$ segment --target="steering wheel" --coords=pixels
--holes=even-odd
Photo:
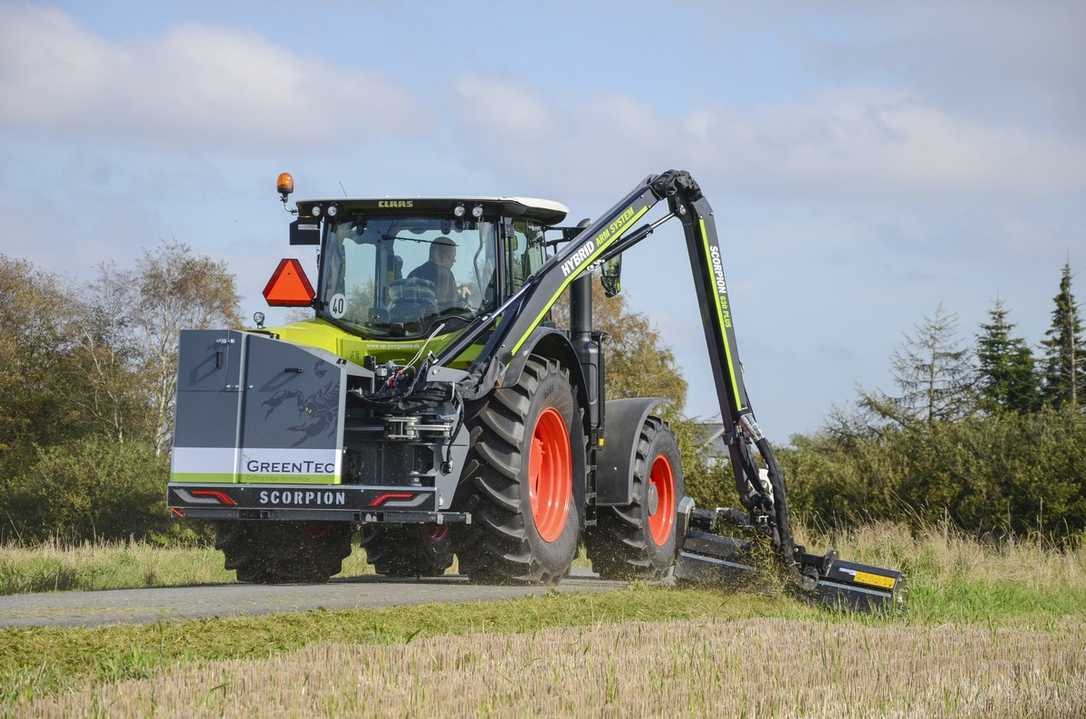
[[[438,314],[438,306],[436,290],[434,283],[422,278],[414,277],[395,281],[389,284],[391,299],[388,310],[389,322],[402,323],[417,321],[423,317]]]

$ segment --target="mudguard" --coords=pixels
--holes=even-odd
[[[605,406],[606,427],[604,444],[597,455],[596,484],[598,506],[620,506],[632,503],[633,471],[637,443],[641,428],[655,407],[668,400],[664,398],[632,398],[606,401]]]
[[[563,331],[550,327],[538,327],[530,336],[506,368],[501,382],[502,386],[512,386],[517,382],[528,358],[532,353],[556,359],[569,369],[571,381],[577,390],[579,404],[583,409],[588,406],[588,395],[586,382],[581,365],[570,341]]]

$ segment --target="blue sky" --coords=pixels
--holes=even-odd
[[[272,183],[282,169],[294,172],[300,197],[351,195],[522,194],[556,198],[572,207],[572,220],[599,213],[647,174],[678,166],[693,171],[716,209],[747,383],[763,427],[776,439],[817,428],[833,404],[851,401],[856,385],[888,387],[887,358],[903,334],[940,302],[960,315],[966,340],[998,293],[1031,343],[1041,339],[1062,265],[1068,257],[1079,272],[1086,261],[1086,64],[1082,49],[1086,15],[1083,3],[919,3],[856,12],[849,3],[392,3],[96,3],[0,5],[0,208],[8,218],[0,250],[76,278],[90,277],[99,261],[127,262],[162,239],[174,238],[227,262],[238,275],[246,314],[261,308],[260,289],[279,257],[292,254]],[[633,307],[649,314],[677,355],[690,385],[687,413],[709,415],[716,411],[682,237],[672,228],[627,255],[624,284]]]

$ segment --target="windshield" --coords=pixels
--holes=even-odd
[[[428,335],[444,323],[443,332],[457,330],[477,315],[495,307],[495,224],[488,222],[426,217],[355,217],[328,224],[322,259],[321,313],[372,336],[414,337]]]

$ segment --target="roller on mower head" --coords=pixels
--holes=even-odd
[[[719,508],[715,510],[690,509],[688,526],[676,560],[674,575],[679,584],[732,586],[751,582],[758,572],[765,571],[764,556],[758,556],[756,540],[726,536],[720,529],[729,524],[746,537],[755,528],[745,522],[742,513],[730,508]],[[903,588],[904,576],[900,571],[842,560],[833,549],[822,555],[810,554],[802,545],[796,545],[793,552],[797,563],[791,587],[798,596],[834,607],[856,611],[890,610],[904,603]]]

